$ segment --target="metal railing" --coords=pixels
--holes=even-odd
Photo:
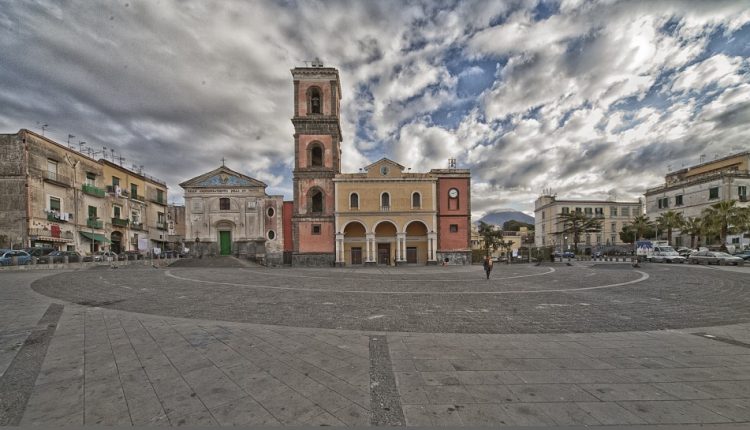
[[[129,224],[129,219],[124,219],[112,217],[111,222],[113,226],[122,227],[127,227]]]
[[[103,221],[91,218],[88,218],[86,222],[87,227],[92,228],[98,229],[102,229],[103,227]]]
[[[167,230],[167,227],[165,222],[157,222],[156,224],[156,228],[160,230]]]
[[[82,184],[82,190],[84,193],[98,197],[105,197],[106,194],[105,190],[99,188],[92,185],[86,184]]]
[[[42,170],[41,173],[44,180],[50,181],[66,186],[70,186],[71,180],[69,177],[62,175],[54,171]]]

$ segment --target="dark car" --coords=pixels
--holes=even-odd
[[[33,247],[31,248],[25,248],[24,251],[25,251],[33,257],[37,257],[37,258],[48,255],[50,253],[54,251],[55,251],[55,249],[51,247]]]
[[[63,263],[66,255],[68,258],[68,262],[81,262],[82,260],[81,254],[75,251],[53,251],[46,256],[39,258],[38,262],[43,264],[52,262],[55,263]]]
[[[741,258],[745,261],[746,261],[750,260],[750,250],[746,250],[739,253],[733,255],[733,256]]]
[[[31,257],[26,251],[20,250],[0,249],[0,265],[4,266],[8,266],[13,264],[13,257],[16,257],[17,265],[25,265],[30,263]]]
[[[560,252],[555,252],[554,255],[556,258],[560,258],[562,254],[563,259],[564,258],[575,258],[575,254],[572,252],[570,251],[566,251],[561,254]]]

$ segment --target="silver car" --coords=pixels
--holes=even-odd
[[[699,252],[691,254],[688,259],[689,263],[694,264],[707,264],[730,265],[742,266],[744,262],[743,258],[735,257],[725,252],[707,251],[699,251]]]

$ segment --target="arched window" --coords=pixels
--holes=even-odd
[[[412,208],[421,208],[421,197],[420,193],[416,192],[415,191],[412,195]]]
[[[321,114],[321,96],[319,88],[311,88],[310,93],[310,113],[315,114]]]
[[[219,201],[220,210],[230,210],[230,199],[228,198],[220,198]]]
[[[381,195],[381,209],[388,210],[390,207],[390,197],[389,193],[386,192]]]
[[[353,209],[358,209],[359,207],[359,197],[357,193],[352,193],[350,196],[350,208]]]
[[[322,147],[318,145],[314,145],[311,149],[310,154],[310,162],[311,166],[323,166],[323,151]]]
[[[320,191],[314,191],[311,196],[311,200],[310,205],[312,213],[323,213],[323,193]]]

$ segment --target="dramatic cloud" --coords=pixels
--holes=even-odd
[[[472,168],[473,208],[477,216],[488,210],[509,207],[529,211],[541,190],[548,187],[565,197],[638,199],[646,188],[659,184],[668,169],[696,163],[702,153],[709,157],[750,149],[750,7],[740,1],[531,1],[329,1],[207,2],[200,0],[92,2],[74,0],[66,2],[6,2],[0,12],[0,133],[49,124],[46,135],[71,145],[125,158],[123,166],[144,165],[146,172],[169,182],[171,200],[181,200],[179,182],[212,169],[225,157],[229,166],[268,183],[270,192],[291,198],[291,169],[293,165],[292,88],[290,69],[316,57],[341,70],[342,90],[343,170],[354,171],[385,155],[417,172],[445,166],[448,158],[457,158],[461,167]]]

